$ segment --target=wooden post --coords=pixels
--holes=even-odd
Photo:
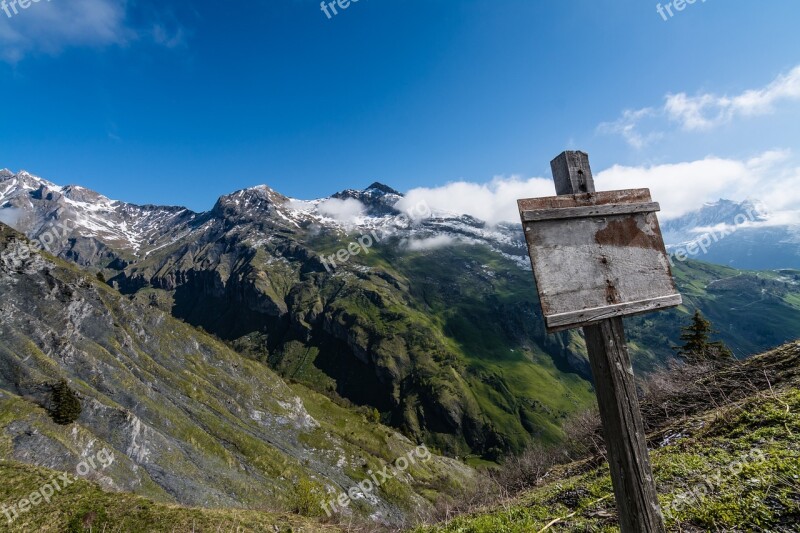
[[[661,513],[646,444],[646,437],[635,385],[634,375],[627,348],[622,317],[616,317],[584,328],[585,337],[596,390],[621,529],[622,533],[662,533],[666,531]],[[587,154],[582,152],[565,152],[552,161],[551,166],[558,195],[589,193],[596,192]]]

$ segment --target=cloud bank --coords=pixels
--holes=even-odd
[[[435,212],[454,214],[467,214],[491,224],[496,224],[502,222],[518,220],[519,217],[515,201],[520,198],[539,196],[551,196],[555,194],[555,189],[551,179],[539,178],[524,179],[518,176],[496,177],[491,182],[482,184],[461,181],[434,188],[419,188],[409,191],[396,207],[402,211],[424,202]]]
[[[598,191],[635,188],[650,188],[654,198],[662,206],[661,219],[668,220],[699,209],[705,204],[723,198],[736,201],[751,199],[761,200],[774,215],[775,219],[787,223],[800,223],[800,166],[796,166],[791,152],[786,150],[767,151],[748,160],[726,159],[712,156],[696,161],[657,165],[631,166],[616,165],[597,174],[595,180]],[[551,178],[494,177],[489,183],[480,184],[461,181],[434,188],[420,188],[409,191],[397,207],[402,208],[425,200],[435,212],[467,214],[491,224],[503,222],[519,223],[516,199],[532,197],[553,196],[556,192]]]
[[[349,223],[354,222],[357,217],[365,216],[365,206],[357,200],[351,198],[343,199],[330,198],[320,203],[317,208],[318,212],[322,215],[344,223]]]
[[[446,235],[439,235],[433,237],[421,239],[414,239],[407,241],[406,246],[409,251],[428,251],[446,247],[456,243],[458,241],[454,237]]]

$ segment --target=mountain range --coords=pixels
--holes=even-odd
[[[221,197],[209,212],[198,213],[181,207],[139,206],[112,200],[80,186],[61,187],[25,172],[0,171],[0,219],[36,241],[48,252],[101,277],[130,304],[175,318],[219,340],[226,348],[290,383],[300,385],[336,404],[374,411],[383,424],[446,455],[491,460],[539,441],[558,442],[563,420],[594,402],[583,337],[575,331],[546,336],[521,230],[517,224],[489,225],[468,215],[434,212],[422,205],[406,217],[401,193],[381,183],[312,201],[293,200],[263,185]],[[799,247],[793,246],[766,272],[747,271],[693,260],[677,261],[673,271],[686,303],[678,309],[626,320],[635,367],[645,371],[667,360],[690,313],[698,307],[714,322],[721,336],[741,358],[792,340],[800,326],[800,275],[791,259]],[[732,221],[744,207],[725,201],[663,226],[678,246],[692,240],[696,228]],[[738,231],[709,247],[709,254],[748,234]]]
[[[778,216],[771,214],[762,203],[751,200],[736,202],[722,199],[716,202],[707,204],[698,210],[668,221],[662,227],[665,239],[672,253],[742,269],[775,269],[800,267],[800,224],[780,220]]]

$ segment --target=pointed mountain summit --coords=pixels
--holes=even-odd
[[[395,215],[399,213],[394,207],[403,196],[400,192],[386,185],[379,182],[375,182],[363,190],[348,189],[334,194],[331,198],[342,200],[353,199],[359,201],[366,207],[367,213],[371,216],[378,216]]]
[[[217,216],[239,222],[258,220],[276,213],[277,208],[288,202],[288,198],[266,185],[261,185],[241,190],[220,197],[213,208],[211,213]]]
[[[399,196],[403,196],[403,194],[396,190],[382,183],[376,181],[369,186],[363,191],[367,192],[372,191],[376,191],[381,193],[394,195]]]

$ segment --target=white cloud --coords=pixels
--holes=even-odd
[[[791,152],[783,150],[767,151],[747,160],[726,159],[712,156],[696,161],[657,165],[633,166],[616,165],[595,175],[597,190],[611,190],[637,188],[650,188],[655,201],[661,203],[660,219],[667,220],[697,210],[707,203],[723,198],[738,201],[749,199],[760,199],[773,214],[775,221],[800,223],[800,167],[796,166]],[[498,177],[487,183],[454,182],[440,187],[415,189],[410,191],[397,207],[401,208],[424,201],[436,212],[467,214],[492,224],[503,222],[517,222],[519,218],[516,200],[523,198],[553,196],[555,192],[552,178],[524,178],[513,176],[508,178]]]
[[[625,110],[617,121],[599,124],[598,130],[602,133],[612,133],[621,135],[632,146],[638,149],[662,136],[659,132],[645,133],[640,132],[642,121],[656,117],[665,119],[678,124],[683,131],[700,131],[709,130],[727,123],[736,118],[771,114],[775,112],[779,103],[800,100],[800,64],[787,73],[780,75],[765,87],[749,90],[734,96],[717,95],[712,93],[702,93],[692,97],[684,92],[666,95],[664,106],[657,108],[649,107],[637,110]]]
[[[357,200],[350,198],[343,199],[330,198],[320,203],[317,208],[319,213],[325,216],[344,223],[349,223],[354,222],[357,217],[362,217],[365,213],[365,206]]]
[[[667,220],[701,208],[703,204],[723,198],[738,201],[749,199],[760,199],[770,211],[793,213],[792,218],[797,219],[797,210],[800,193],[796,184],[800,183],[800,171],[793,166],[790,151],[769,151],[748,160],[740,160],[711,157],[696,161],[672,164],[632,167],[616,165],[599,173],[595,178],[598,190],[608,190],[632,188],[650,188],[654,199],[662,205],[661,219]]]
[[[747,91],[737,96],[731,97],[706,94],[691,97],[683,93],[667,96],[665,108],[670,119],[678,121],[685,130],[709,129],[727,122],[737,116],[753,116],[774,113],[776,104],[782,101],[800,100],[800,65],[787,74],[781,75],[766,87]]]
[[[457,239],[451,236],[445,235],[439,235],[433,237],[421,239],[414,239],[407,241],[406,246],[410,251],[425,251],[437,249],[449,246],[456,243]]]
[[[23,211],[17,208],[9,207],[7,208],[0,208],[0,222],[14,228],[16,227],[19,220],[23,215]]]
[[[699,161],[643,167],[629,167],[616,165],[598,174],[595,179],[598,190],[610,190],[640,188],[649,188],[655,200],[661,203],[662,209],[661,217],[665,219],[673,218],[698,209],[706,202],[724,197],[728,198],[741,196],[740,191],[746,188],[747,182],[751,181],[751,172],[745,162],[710,157]]]
[[[643,119],[652,117],[658,114],[656,110],[650,107],[637,110],[625,110],[621,118],[614,122],[603,123],[597,128],[601,133],[614,134],[619,134],[633,147],[640,149],[663,136],[658,132],[646,134],[642,134],[637,127]]]
[[[551,196],[555,194],[555,188],[552,180],[541,178],[524,179],[518,176],[506,177],[497,177],[488,183],[481,184],[459,181],[435,188],[421,188],[410,190],[396,206],[398,209],[405,210],[424,202],[434,211],[455,214],[467,214],[492,224],[520,219],[515,200],[522,198],[540,196]]]
[[[23,10],[17,2],[12,8],[10,0],[0,3],[0,60],[12,63],[18,62],[30,53],[42,53],[54,56],[69,47],[101,47],[113,45],[125,46],[135,41],[145,39],[166,47],[176,47],[183,41],[183,30],[179,27],[171,34],[160,24],[152,23],[149,30],[138,30],[129,24],[129,8],[134,5],[127,0],[43,0],[31,3]]]

